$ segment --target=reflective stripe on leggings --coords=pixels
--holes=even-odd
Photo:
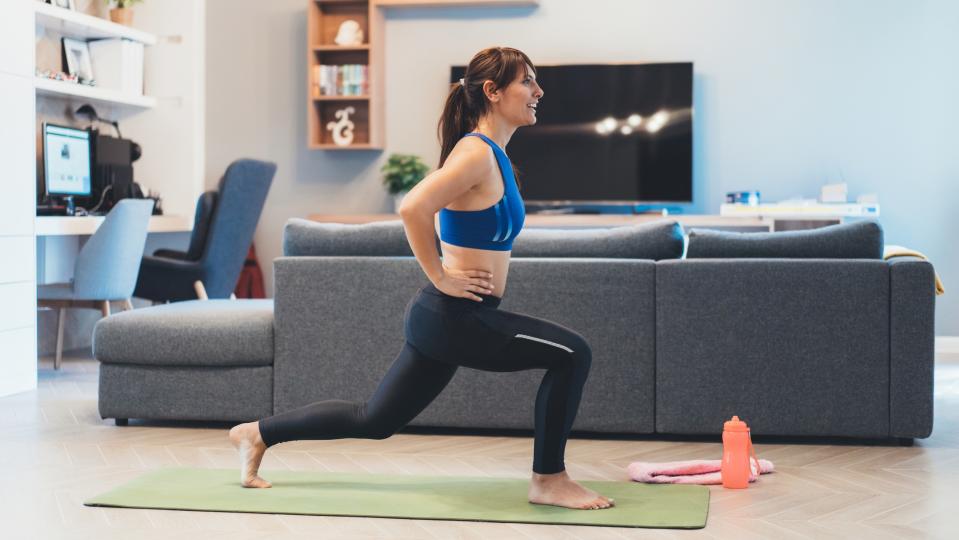
[[[553,342],[543,339],[531,336],[520,334],[518,334],[513,337],[527,339],[560,348],[570,353],[573,353],[573,350],[561,344]]]

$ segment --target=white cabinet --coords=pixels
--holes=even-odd
[[[0,331],[0,345],[3,349],[0,358],[0,396],[8,395],[33,389],[37,387],[36,336],[36,330],[34,325],[26,328],[4,331]]]
[[[0,311],[0,332],[31,327],[35,326],[36,311],[36,283],[32,280],[0,284],[0,303],[3,307]],[[12,359],[17,362],[21,359]]]
[[[0,236],[32,236],[34,232],[33,220],[35,212],[36,142],[35,127],[36,121],[34,89],[31,78],[16,76],[0,73],[0,119],[3,119],[3,127],[0,131],[0,179],[4,201],[3,209],[0,213]]]
[[[0,186],[5,199],[0,217],[0,320],[0,396],[35,389],[37,385],[36,326],[36,297],[34,237],[35,178],[36,174],[36,122],[34,80],[34,0],[4,0],[0,12],[0,118],[4,122],[0,134]]]
[[[34,53],[33,40],[34,36],[33,13],[35,0],[3,0],[0,10],[0,51],[0,73],[13,74],[33,79],[34,74]]]
[[[24,264],[20,261],[28,261],[35,260],[35,246],[32,236],[0,236],[0,252],[3,261],[0,265],[0,284],[28,281],[34,279],[30,264]]]

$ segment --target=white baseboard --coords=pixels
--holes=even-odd
[[[949,361],[954,362],[959,361],[959,336],[936,336],[935,341],[935,350],[937,361]]]

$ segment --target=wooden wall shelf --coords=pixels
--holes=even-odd
[[[307,60],[308,64],[307,113],[307,146],[311,149],[334,150],[382,150],[385,146],[385,51],[384,47],[385,9],[409,7],[505,7],[510,6],[537,7],[540,0],[308,0],[307,17]],[[319,89],[318,65],[366,65],[368,95],[323,95]],[[348,146],[334,145],[332,135],[326,125],[336,121],[335,113],[348,106],[352,106],[356,112],[348,119],[353,123],[353,143]],[[346,20],[355,20],[363,31],[363,43],[353,46],[340,46],[334,41],[340,26]]]
[[[382,150],[382,148],[373,146],[369,144],[352,144],[348,146],[341,146],[331,143],[324,143],[320,144],[311,145],[310,149],[333,150]]]
[[[371,98],[368,95],[364,96],[354,96],[320,96],[312,98],[315,101],[367,101]]]
[[[313,47],[314,52],[338,52],[361,51],[369,51],[369,45],[342,46],[338,45],[320,45]]]
[[[379,7],[488,7],[537,7],[540,0],[373,0]]]
[[[383,116],[385,91],[382,73],[384,54],[383,47],[385,16],[374,4],[367,0],[309,0],[307,41],[308,51],[308,147],[312,149],[333,150],[378,150],[384,148],[384,133]],[[320,93],[319,66],[338,66],[355,65],[366,66],[367,79],[360,95],[354,94],[345,95]],[[333,136],[327,125],[338,120],[336,113],[350,106],[354,111],[349,120],[353,125],[353,143],[347,147],[334,144]],[[343,46],[336,44],[334,40],[342,23],[348,20],[356,21],[363,32],[363,42],[357,45]]]

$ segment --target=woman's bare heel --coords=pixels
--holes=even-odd
[[[258,422],[251,422],[238,425],[232,428],[229,433],[230,441],[238,451],[241,462],[241,483],[243,487],[260,488],[269,488],[273,485],[258,475],[259,466],[267,448],[260,435]]]

